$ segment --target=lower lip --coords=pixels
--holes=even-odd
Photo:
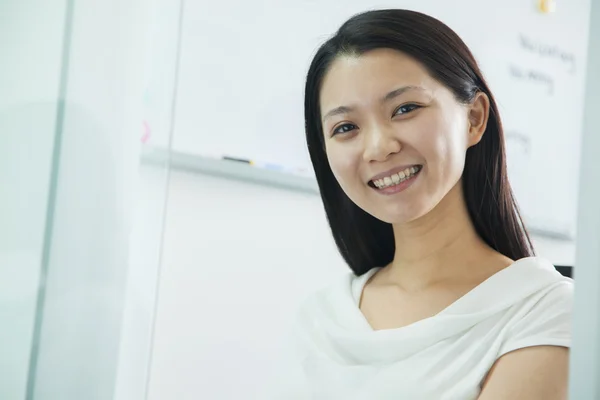
[[[408,179],[396,185],[390,187],[382,188],[384,189],[372,188],[376,191],[381,194],[388,195],[396,194],[405,190],[413,184],[418,177],[422,171],[422,169],[418,172],[412,176]]]

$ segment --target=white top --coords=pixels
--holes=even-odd
[[[311,296],[301,309],[295,330],[297,335],[297,360],[291,364],[298,368],[295,375],[291,369],[285,369],[287,393],[281,399],[404,399],[476,399],[480,391],[480,384],[495,361],[505,353],[521,348],[539,345],[570,346],[573,281],[559,274],[549,261],[533,257],[520,260],[492,276],[436,315],[400,328],[374,331],[359,308],[359,300],[364,284],[378,269],[373,269],[360,277],[350,274],[341,282]]]

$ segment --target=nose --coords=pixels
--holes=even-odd
[[[374,126],[369,129],[369,131],[363,134],[364,142],[363,160],[368,162],[373,161],[385,161],[392,155],[401,151],[402,145],[394,133],[391,127],[383,126]]]

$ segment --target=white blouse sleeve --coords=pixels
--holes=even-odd
[[[571,341],[571,325],[573,302],[573,281],[568,278],[557,283],[527,311],[525,315],[511,326],[500,349],[499,357],[509,352],[522,348],[545,345],[570,347]]]

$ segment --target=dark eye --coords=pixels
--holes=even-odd
[[[344,124],[339,126],[333,131],[332,137],[333,136],[339,134],[344,134],[352,131],[358,128],[353,124]]]
[[[397,108],[394,113],[394,116],[399,115],[401,115],[409,113],[414,110],[419,108],[421,107],[415,104],[406,104]]]

